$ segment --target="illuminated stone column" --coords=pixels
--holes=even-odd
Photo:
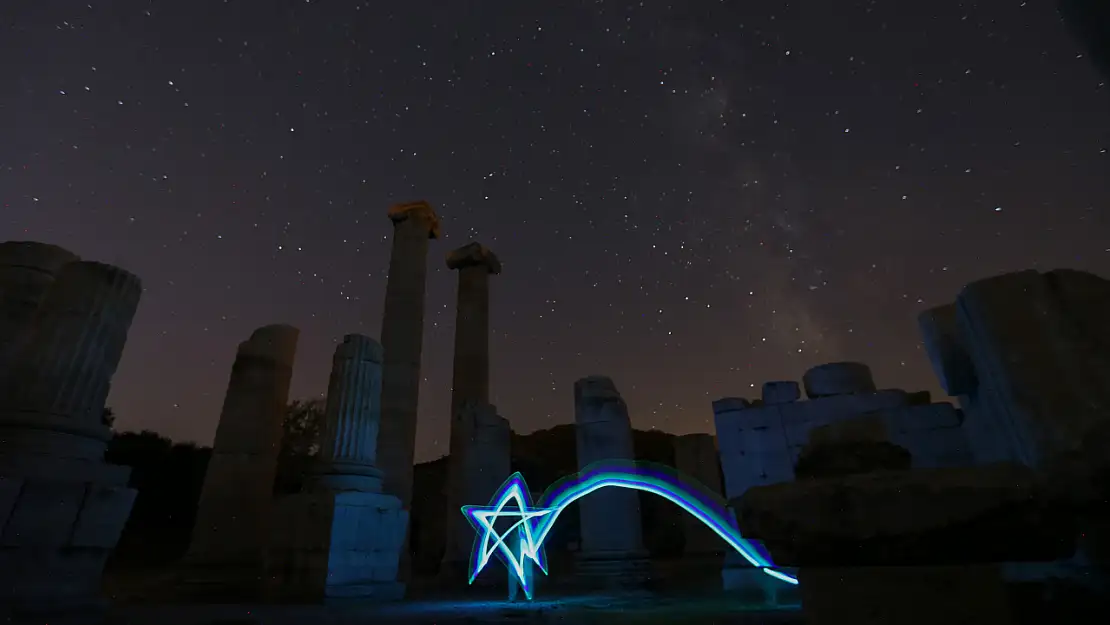
[[[105,463],[102,456],[113,432],[103,421],[104,404],[142,293],[139,278],[114,266],[91,262],[67,262],[59,272],[37,308],[0,387],[0,605],[22,611],[77,610],[100,606],[101,573],[129,516],[136,491],[127,487],[130,469]],[[36,286],[23,282],[24,303],[33,300]],[[71,258],[55,249],[38,249],[56,260]]]
[[[490,331],[489,310],[490,290],[490,276],[501,273],[501,265],[496,255],[479,243],[471,243],[452,252],[447,259],[447,268],[458,271],[458,286],[452,388],[449,466],[446,492],[448,525],[444,563],[453,575],[468,564],[471,541],[470,525],[457,513],[463,504],[483,504],[487,502],[464,499],[469,485],[463,482],[477,478],[466,471],[467,461],[473,442],[473,410],[463,410],[466,404],[484,405],[489,403]]]
[[[320,469],[319,482],[322,487],[334,490],[352,490],[366,492],[379,492],[381,488],[381,472],[375,467],[377,439],[381,414],[380,410],[382,346],[370,337],[352,334],[345,336],[343,342],[335,350],[327,395],[325,423],[319,455]]]
[[[439,237],[440,226],[438,217],[427,202],[419,201],[393,206],[388,214],[395,227],[385,298],[381,337],[384,350],[382,372],[382,408],[378,451],[379,467],[384,471],[385,491],[400,498],[406,510],[411,501],[424,320],[428,241]]]
[[[578,502],[580,518],[581,548],[578,563],[579,574],[603,585],[638,585],[646,579],[647,555],[642,542],[642,527],[638,493],[632,489],[608,488],[596,492]],[[574,386],[577,456],[580,470],[598,461],[634,461],[632,430],[626,405],[611,379],[599,375],[577,380]]]
[[[59,271],[66,265],[77,260],[77,256],[62,248],[52,245],[35,242],[19,241],[0,242],[0,378],[4,375],[6,365],[18,347],[18,341],[27,338],[30,324]]]
[[[249,339],[238,346],[199,502],[189,551],[186,557],[190,578],[185,581],[242,589],[245,593],[256,589],[261,577],[264,551],[269,536],[274,484],[299,330],[288,325],[270,325],[255,330]]]
[[[267,560],[267,585],[277,599],[319,602],[333,599],[394,600],[403,596],[405,586],[396,579],[409,516],[396,496],[381,493],[381,473],[374,465],[380,414],[382,346],[372,339],[358,335],[347,335],[335,351],[327,398],[325,426],[320,448],[320,471],[310,491],[281,497],[275,502],[273,534]]]

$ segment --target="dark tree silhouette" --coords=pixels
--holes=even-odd
[[[313,469],[319,449],[319,442],[323,427],[325,401],[322,397],[302,400],[295,400],[289,404],[283,424],[283,437],[278,459],[278,465],[274,488],[275,494],[288,494],[302,491]]]

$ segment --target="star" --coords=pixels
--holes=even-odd
[[[546,566],[542,543],[537,541],[535,521],[552,513],[554,508],[533,508],[530,495],[522,476],[519,472],[513,474],[497,491],[488,506],[464,505],[462,511],[478,534],[475,539],[469,580],[471,584],[494,554],[499,554],[505,562],[508,569],[515,574],[526,594],[531,594],[526,579],[525,565],[526,559],[531,559],[546,575]],[[495,525],[500,518],[516,518],[511,526],[503,531],[495,530]],[[511,541],[517,548],[517,553],[506,541],[514,531],[518,540]],[[507,509],[510,503],[515,503],[515,510]]]

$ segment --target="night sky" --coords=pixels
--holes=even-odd
[[[808,366],[843,359],[867,361],[881,386],[938,390],[916,332],[916,312],[949,301],[967,281],[1010,270],[1067,266],[1110,275],[1110,91],[1059,19],[1052,0],[981,0],[644,2],[244,0],[3,0],[0,17],[0,239],[43,240],[138,273],[146,289],[110,399],[122,429],[152,428],[177,440],[211,441],[236,346],[257,326],[284,321],[302,329],[292,397],[324,392],[335,342],[345,333],[379,334],[392,227],[385,213],[391,203],[427,198],[442,217],[444,237],[431,245],[418,460],[446,453],[456,276],[443,265],[448,251],[477,239],[501,256],[504,273],[493,278],[492,394],[518,433],[572,421],[573,380],[593,372],[612,376],[628,401],[634,426],[677,432],[712,431],[712,399],[756,395],[763,380],[798,379]]]

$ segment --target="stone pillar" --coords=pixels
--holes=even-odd
[[[498,415],[496,406],[468,401],[459,407],[455,421],[469,432],[466,451],[463,455],[464,462],[450,473],[458,472],[459,476],[450,482],[460,492],[445,494],[455,507],[446,511],[447,547],[441,573],[455,581],[465,581],[475,533],[461,510],[461,505],[484,505],[490,502],[497,490],[511,474],[511,428],[508,420]]]
[[[0,604],[31,612],[82,609],[100,605],[100,576],[126,522],[136,493],[127,487],[129,468],[105,464],[102,457],[112,431],[103,422],[103,409],[142,291],[139,278],[117,267],[93,262],[70,262],[61,269],[29,325],[28,338],[20,343],[8,374],[0,386],[0,529]]]
[[[348,334],[335,351],[326,405],[326,418],[320,452],[320,469],[310,492],[285,496],[276,502],[274,513],[275,520],[267,562],[269,586],[276,598],[327,602],[334,599],[400,599],[405,586],[397,581],[398,565],[409,516],[397,497],[381,493],[381,472],[374,466],[380,417],[382,346],[371,338]]]
[[[288,325],[270,325],[255,330],[247,341],[240,344],[232,369],[210,459],[198,505],[191,543],[186,559],[188,582],[205,585],[220,585],[228,592],[248,595],[258,590],[262,575],[263,555],[270,529],[276,468],[281,442],[299,330]]]
[[[393,206],[388,214],[394,225],[394,235],[385,298],[381,337],[384,350],[382,374],[382,417],[380,426],[379,465],[384,472],[385,491],[400,498],[405,508],[409,507],[411,500],[425,305],[428,240],[438,238],[440,230],[439,219],[428,202],[419,201]]]
[[[698,433],[675,437],[674,441],[675,467],[681,474],[692,478],[708,490],[710,494],[719,499],[723,494],[720,469],[715,437],[711,434]],[[687,556],[703,556],[721,554],[728,548],[721,538],[707,526],[689,514],[682,514],[682,519],[685,541],[684,552]]]
[[[44,243],[18,241],[0,242],[0,378],[4,375],[6,364],[18,348],[17,341],[27,338],[30,324],[59,271],[66,265],[77,260],[77,256],[62,248]]]
[[[352,490],[364,492],[381,492],[381,471],[375,467],[377,440],[381,416],[381,377],[382,347],[377,341],[361,335],[345,335],[342,343],[335,350],[327,395],[325,425],[319,454],[320,470],[318,481],[320,486],[329,490]]]
[[[606,487],[578,501],[580,520],[581,546],[578,563],[580,576],[592,582],[607,585],[637,585],[645,581],[647,574],[646,552],[643,547],[641,518],[638,493],[632,490]],[[574,385],[577,459],[580,470],[598,461],[634,461],[632,430],[627,408],[612,380],[601,376],[591,376],[577,381]]]
[[[458,270],[458,286],[452,387],[449,465],[447,476],[447,519],[454,520],[463,504],[484,503],[463,499],[467,486],[462,481],[465,475],[466,455],[471,444],[473,411],[463,409],[466,403],[481,405],[489,403],[489,297],[490,275],[500,274],[501,268],[499,260],[490,250],[477,243],[471,243],[452,252],[447,258],[448,269]],[[469,559],[469,525],[463,517],[462,524],[448,522],[444,563],[453,575],[465,569]]]

